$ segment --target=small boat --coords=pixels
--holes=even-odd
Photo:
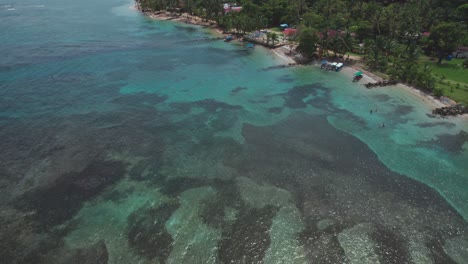
[[[246,46],[246,48],[252,49],[255,48],[255,44],[251,43],[247,43]]]
[[[233,40],[234,39],[233,36],[229,35],[228,37],[227,35],[224,41],[226,42],[229,42]]]
[[[361,78],[362,80],[363,75],[364,74],[360,71],[359,71],[355,73],[352,81],[354,82],[358,82]]]

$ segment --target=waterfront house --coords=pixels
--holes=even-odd
[[[461,46],[459,47],[458,47],[456,51],[453,52],[453,57],[458,58],[468,58],[468,47],[465,47]]]
[[[242,7],[240,6],[236,6],[236,4],[226,3],[224,5],[223,3],[224,14],[228,14],[230,12],[238,12],[242,10]]]

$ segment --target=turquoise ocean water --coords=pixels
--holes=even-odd
[[[90,1],[27,0],[21,1],[0,0],[0,247],[1,263],[468,263],[468,121],[461,118],[437,118],[429,114],[432,109],[412,93],[393,87],[368,90],[342,73],[324,72],[314,66],[278,67],[285,63],[265,49],[246,50],[240,43],[224,43],[212,32],[201,27],[152,20],[131,9],[133,2],[116,0]]]

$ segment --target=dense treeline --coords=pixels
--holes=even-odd
[[[433,90],[435,81],[431,72],[422,65],[416,64],[419,55],[423,53],[438,58],[438,62],[460,45],[468,46],[468,5],[465,0],[380,0],[251,0],[242,0],[236,3],[217,0],[138,0],[142,10],[164,10],[186,12],[214,21],[227,30],[235,29],[241,33],[263,28],[277,27],[282,22],[297,27],[299,44],[297,50],[308,56],[322,57],[331,51],[335,55],[352,51],[363,55],[368,66],[372,69],[385,72],[395,78],[429,90]],[[223,3],[242,5],[242,11],[224,14]]]

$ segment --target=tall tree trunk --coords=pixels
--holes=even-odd
[[[441,64],[443,57],[444,53],[443,55],[443,52],[439,52],[439,54],[437,64]]]

